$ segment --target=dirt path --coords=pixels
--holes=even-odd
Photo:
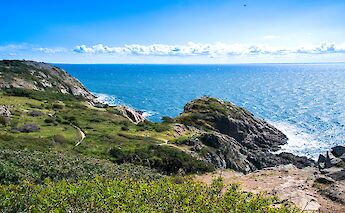
[[[83,141],[86,136],[82,129],[75,125],[72,126],[77,129],[79,133],[80,137],[80,140],[74,145],[76,146],[80,145],[82,141]]]
[[[270,169],[262,170],[245,175],[231,170],[220,170],[213,173],[203,174],[205,175],[196,176],[196,180],[207,183],[211,183],[213,179],[220,176],[224,178],[225,184],[240,183],[241,189],[244,191],[248,191],[256,193],[265,192],[269,195],[276,195],[282,200],[288,200],[293,203],[301,209],[307,212],[318,209],[322,212],[345,212],[345,206],[330,200],[319,193],[317,188],[313,187],[316,172],[318,171],[314,168],[310,168],[298,169],[289,165]]]

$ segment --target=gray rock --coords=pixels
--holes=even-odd
[[[342,159],[335,157],[332,153],[332,152],[327,151],[326,154],[320,154],[317,162],[319,169],[325,169],[330,168],[334,166],[336,166],[342,163]]]
[[[25,133],[36,132],[40,130],[40,127],[38,125],[34,124],[26,124],[21,127],[14,128],[13,130],[16,131]]]
[[[332,148],[332,153],[335,157],[339,157],[343,155],[344,153],[345,155],[345,147],[343,146],[336,146]]]
[[[145,117],[144,117],[142,112],[134,110],[134,109],[129,108],[125,106],[121,106],[120,109],[122,112],[124,116],[125,116],[131,121],[136,124],[137,124],[146,120]]]
[[[187,126],[196,128],[202,133],[199,139],[205,147],[199,155],[206,161],[212,163],[218,168],[228,168],[245,173],[251,172],[259,169],[292,163],[299,168],[315,165],[313,161],[305,157],[299,157],[289,153],[285,153],[275,154],[274,152],[279,150],[280,146],[287,142],[287,137],[277,129],[263,120],[256,118],[249,112],[228,102],[208,97],[203,97],[189,103],[185,106],[184,111],[177,119],[177,121]]]
[[[0,125],[4,125],[5,126],[10,125],[11,121],[11,113],[8,107],[4,106],[5,105],[0,105]]]
[[[341,204],[345,204],[345,184],[342,184],[336,183],[334,184],[333,184],[329,187],[324,190],[323,191],[322,193],[329,198],[334,201],[341,203]]]
[[[21,60],[23,61],[15,60],[4,60],[0,62],[0,68],[6,67],[3,74],[7,78],[0,78],[0,88],[7,88],[5,89],[14,88],[34,90],[45,91],[46,90],[68,94],[84,98],[92,103],[98,103],[95,96],[88,91],[78,80],[70,75],[65,71],[50,64],[39,62]],[[11,69],[18,69],[19,66],[23,75],[14,75]]]
[[[29,114],[29,115],[33,117],[36,117],[41,116],[45,113],[43,113],[39,111],[34,110],[27,113]]]
[[[0,116],[6,117],[10,117],[11,116],[11,112],[10,112],[9,108],[3,105],[0,105]]]
[[[330,177],[323,175],[318,175],[315,179],[316,182],[318,183],[327,184],[331,184],[335,183],[335,180],[334,180]]]

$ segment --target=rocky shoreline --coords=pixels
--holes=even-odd
[[[201,97],[186,104],[182,113],[175,118],[166,117],[163,123],[152,123],[146,120],[142,112],[123,106],[109,106],[105,103],[100,102],[76,79],[63,70],[49,64],[30,61],[2,61],[0,65],[0,87],[8,96],[26,94],[25,90],[45,92],[49,90],[50,94],[69,95],[77,98],[73,101],[81,101],[99,112],[107,112],[108,117],[114,116],[121,121],[111,123],[112,127],[119,129],[116,137],[129,141],[133,135],[128,134],[130,124],[133,132],[139,140],[151,139],[152,143],[148,148],[159,148],[165,146],[203,163],[218,172],[224,171],[228,174],[230,169],[239,177],[252,177],[260,174],[266,178],[259,184],[267,184],[267,188],[261,187],[259,192],[269,191],[272,195],[276,194],[293,202],[301,208],[316,211],[323,205],[332,206],[331,201],[345,207],[345,146],[336,146],[326,153],[320,155],[317,162],[309,158],[286,152],[277,153],[288,140],[286,135],[269,123],[256,117],[248,111],[229,102],[210,97]],[[11,110],[15,112],[15,105],[0,105],[0,126],[11,126]],[[143,160],[138,153],[131,154],[128,158],[133,160],[128,163],[135,163],[135,160],[149,162],[149,164],[161,162],[151,156],[151,149],[147,158]],[[12,133],[19,132],[27,133],[40,131],[39,127],[31,125],[11,128]],[[120,148],[113,150],[112,154],[117,158],[125,155]],[[93,118],[88,122],[105,122],[106,118],[99,119]],[[243,182],[244,186],[253,191],[257,190],[244,184],[253,184],[248,178],[248,182]],[[45,115],[30,112],[26,113],[32,117]],[[115,134],[110,134],[106,140],[111,141]],[[307,195],[303,190],[305,188],[313,195]],[[178,168],[181,174],[185,173],[182,168]],[[90,129],[96,128],[98,124],[93,127],[85,125]],[[64,106],[54,102],[59,108]],[[270,186],[270,181],[277,183]],[[146,131],[144,137],[141,133]],[[319,203],[324,198],[328,199]],[[325,211],[331,210],[327,207]],[[288,195],[294,198],[285,197]]]

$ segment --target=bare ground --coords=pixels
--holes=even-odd
[[[345,206],[335,202],[326,197],[321,195],[317,187],[316,188],[314,182],[319,172],[316,168],[307,167],[309,168],[299,169],[291,165],[270,168],[244,175],[244,174],[230,170],[219,170],[215,172],[202,175],[195,177],[197,181],[208,183],[211,183],[213,179],[220,176],[224,178],[224,184],[236,183],[240,183],[242,190],[257,193],[266,193],[269,195],[275,195],[283,200],[287,200],[293,203],[301,209],[305,211],[328,212],[345,212]]]

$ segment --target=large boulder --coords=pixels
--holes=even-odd
[[[335,146],[329,151],[324,154],[320,154],[318,161],[318,166],[320,171],[324,176],[330,180],[334,181],[322,182],[324,184],[322,192],[323,194],[333,200],[342,204],[345,204],[345,160],[344,156],[345,146]]]
[[[204,160],[213,164],[218,168],[230,168],[245,173],[268,167],[271,167],[284,164],[293,164],[300,168],[314,165],[314,161],[304,157],[299,157],[289,153],[275,153],[281,146],[287,142],[287,137],[280,131],[263,120],[256,118],[249,112],[228,102],[208,97],[203,97],[189,103],[185,106],[184,111],[177,119],[177,121],[189,127],[191,126],[203,132],[198,138],[203,143],[203,148],[197,149],[199,154]],[[191,150],[196,150],[193,146]]]
[[[129,119],[131,121],[136,124],[137,124],[146,120],[144,116],[143,117],[143,112],[135,110],[135,109],[130,108],[126,106],[119,106],[120,111],[122,111],[123,115]]]
[[[205,130],[212,130],[229,136],[233,138],[241,144],[246,144],[254,149],[261,148],[275,151],[279,150],[280,146],[287,142],[287,137],[280,131],[263,120],[256,118],[249,112],[229,102],[208,97],[202,97],[202,98],[194,100],[186,105],[182,114],[178,117],[178,121],[186,125],[190,125]]]

